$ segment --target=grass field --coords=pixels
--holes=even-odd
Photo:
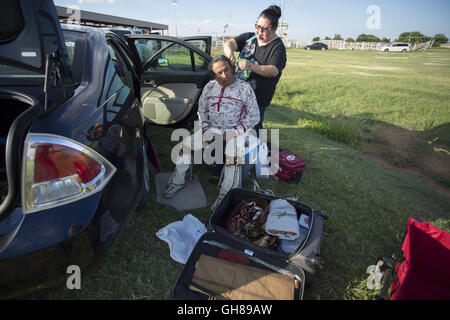
[[[265,115],[265,126],[270,129],[280,129],[280,145],[303,158],[308,163],[302,179],[298,185],[281,184],[271,180],[258,181],[262,187],[272,189],[280,197],[296,196],[303,202],[328,213],[329,219],[325,222],[321,249],[325,267],[320,272],[314,286],[305,292],[305,299],[372,299],[377,292],[369,290],[366,285],[366,269],[382,256],[390,256],[400,245],[409,215],[418,216],[443,229],[450,231],[450,199],[432,189],[425,179],[384,166],[367,152],[374,143],[385,145],[390,137],[380,127],[415,133],[435,152],[444,155],[450,150],[450,50],[434,49],[427,52],[392,53],[329,50],[324,52],[288,49],[288,62],[271,105]],[[170,259],[168,245],[155,236],[156,231],[172,222],[181,220],[188,212],[178,212],[172,208],[157,204],[153,193],[151,202],[136,212],[110,254],[98,270],[88,277],[83,278],[82,289],[77,291],[57,290],[49,295],[49,299],[170,299],[172,289],[183,266]],[[170,159],[170,151],[175,142],[169,144],[171,129],[152,128],[149,134],[158,151],[165,171],[174,169]],[[217,195],[216,186],[207,183],[208,175],[200,165],[193,170],[199,177],[207,195],[209,206]],[[211,212],[208,207],[190,212],[205,223]],[[244,183],[244,187],[252,188],[250,179]]]

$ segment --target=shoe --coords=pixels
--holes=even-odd
[[[163,192],[163,198],[168,199],[173,198],[178,192],[180,190],[185,186],[185,184],[179,185],[169,182],[165,188],[165,189]]]
[[[214,211],[221,202],[223,199],[225,195],[223,194],[219,194],[219,195],[213,204],[212,203],[211,210]]]

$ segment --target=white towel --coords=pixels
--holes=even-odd
[[[296,210],[287,200],[283,199],[279,199],[275,200],[272,200],[269,205],[269,212],[266,223],[266,233],[279,237],[280,239],[293,240],[299,237],[300,233],[297,214]]]
[[[185,264],[198,240],[206,231],[204,224],[191,214],[189,214],[184,217],[182,221],[176,221],[159,230],[156,234],[158,238],[168,243],[170,251],[171,258],[177,262]]]

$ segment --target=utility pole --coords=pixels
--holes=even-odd
[[[285,1],[283,0],[282,4],[282,8],[281,23],[279,23],[279,29],[278,33],[280,37],[284,40],[287,40],[287,36],[288,32],[287,33],[288,28],[288,24],[285,24],[284,21],[284,15]]]
[[[176,10],[176,6],[178,5],[178,0],[172,0],[172,2],[174,9],[174,17],[175,27],[176,37],[178,37],[177,26]]]

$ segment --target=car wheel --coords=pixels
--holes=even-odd
[[[385,49],[384,52],[389,52],[389,49]]]
[[[150,178],[148,162],[147,156],[146,143],[145,139],[144,139],[142,148],[143,166],[143,189],[140,201],[140,206],[145,205],[150,199]]]
[[[323,47],[320,49],[323,51],[326,49]]]
[[[405,49],[403,49],[402,52],[407,52],[407,50]]]
[[[307,46],[307,50],[310,50],[312,48],[308,47]]]

